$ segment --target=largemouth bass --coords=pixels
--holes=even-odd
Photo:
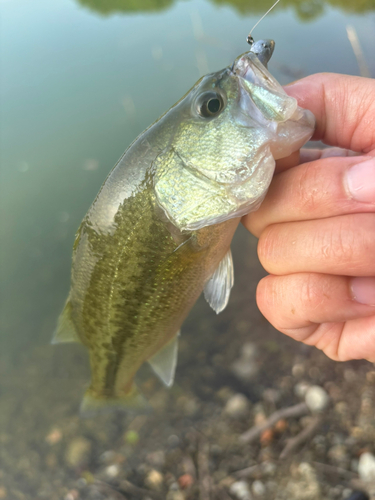
[[[184,97],[137,138],[126,151],[107,178],[78,230],[74,244],[70,294],[59,320],[54,342],[79,341],[88,348],[92,375],[91,384],[82,401],[82,412],[89,412],[106,406],[140,409],[147,404],[133,382],[134,377],[142,364],[147,360],[167,387],[173,383],[177,359],[177,340],[181,324],[202,291],[210,305],[218,313],[226,307],[233,283],[233,269],[230,244],[241,216],[257,208],[263,199],[273,176],[276,159],[284,157],[299,149],[311,136],[314,128],[314,117],[309,111],[299,108],[295,99],[288,96],[266,68],[274,48],[274,41],[264,40],[253,44],[250,51],[238,57],[231,66],[201,78]]]

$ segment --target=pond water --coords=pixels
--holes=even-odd
[[[255,498],[280,499],[346,498],[356,487],[358,457],[361,450],[375,451],[375,398],[373,365],[365,362],[334,363],[316,350],[301,346],[273,330],[257,310],[254,299],[256,283],[264,274],[256,257],[256,240],[240,228],[233,242],[236,282],[228,308],[217,317],[201,299],[183,326],[176,382],[171,390],[164,389],[146,367],[140,375],[140,385],[156,408],[150,416],[108,415],[86,420],[78,418],[79,403],[90,376],[85,352],[79,345],[50,346],[50,339],[69,288],[72,243],[76,229],[112,166],[134,138],[175,102],[203,75],[226,66],[248,48],[245,41],[249,30],[272,3],[258,0],[53,0],[1,0],[1,14],[1,208],[0,483],[0,499],[100,499],[165,498],[169,500],[238,498],[231,484],[243,479]],[[375,76],[375,0],[285,0],[255,29],[254,38],[273,38],[277,45],[269,69],[282,84],[312,73],[325,71]],[[282,421],[277,429],[247,445],[238,436],[276,410],[300,403],[304,384],[319,384],[330,394],[331,404],[315,432],[290,457],[279,460],[288,438],[299,434],[311,415]],[[243,416],[231,417],[223,411],[230,397],[240,393],[247,398]],[[347,34],[347,26],[354,28],[363,57],[356,56]],[[245,373],[237,374],[242,362]]]

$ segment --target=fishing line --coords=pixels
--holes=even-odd
[[[254,43],[254,38],[253,40],[252,33],[253,31],[256,27],[269,13],[279,2],[281,0],[276,0],[276,1],[268,10],[257,22],[250,31],[246,39],[248,44],[251,45]]]

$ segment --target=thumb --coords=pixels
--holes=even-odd
[[[345,75],[322,73],[309,76],[285,87],[286,92],[297,99],[299,105],[312,111],[317,121],[316,130],[312,139],[322,141],[327,144],[351,150],[356,152],[367,153],[375,149],[375,81],[367,78]]]

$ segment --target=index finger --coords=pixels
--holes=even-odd
[[[375,149],[375,81],[368,78],[326,73],[322,73],[309,76],[285,87],[286,92],[297,99],[299,106],[311,110],[315,116],[317,123],[315,132],[312,140],[321,140],[326,144],[347,149],[354,151],[367,153]]]

